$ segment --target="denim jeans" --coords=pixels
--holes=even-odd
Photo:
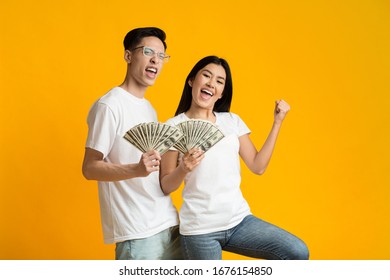
[[[182,251],[180,245],[180,241],[179,230],[178,226],[174,226],[163,231],[159,233],[147,238],[128,240],[121,242],[116,244],[115,254],[116,260],[174,260],[183,259]]]
[[[212,233],[197,235],[182,235],[181,238],[182,247],[185,259],[200,260],[204,260],[211,259],[218,260],[222,259],[222,250],[231,252],[250,257],[262,259],[283,260],[307,260],[309,257],[309,252],[305,243],[297,237],[278,227],[264,221],[250,214],[238,225],[230,229]]]

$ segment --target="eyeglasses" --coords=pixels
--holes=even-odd
[[[143,52],[144,55],[147,56],[152,57],[156,55],[157,53],[157,56],[160,60],[164,62],[168,62],[170,57],[170,56],[165,53],[159,52],[157,52],[151,48],[146,46],[142,46],[138,47],[131,49],[131,51],[142,48]]]

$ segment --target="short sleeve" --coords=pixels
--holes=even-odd
[[[237,132],[237,136],[239,137],[243,135],[251,133],[251,131],[245,123],[238,115],[234,114],[232,114],[234,121],[236,125]]]
[[[115,117],[112,111],[107,104],[96,102],[92,107],[89,113],[87,118],[88,130],[88,135],[86,143],[86,148],[91,148],[98,151],[102,153],[104,158],[108,155],[112,147],[115,140],[116,130],[116,124]]]

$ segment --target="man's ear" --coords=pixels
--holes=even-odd
[[[131,54],[130,50],[125,50],[124,57],[125,60],[128,64],[131,63],[132,52]]]

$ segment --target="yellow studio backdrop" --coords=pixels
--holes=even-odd
[[[145,1],[42,1],[19,1],[3,0],[0,4],[0,90],[1,94],[0,127],[1,162],[0,171],[0,259],[114,259],[114,245],[103,245],[96,181],[86,181],[80,173],[87,133],[86,117],[92,102],[122,81],[126,71],[121,40],[130,29],[143,26],[158,26],[167,32],[168,53],[172,56],[155,85],[148,90],[146,97],[153,103],[162,122],[172,116],[178,104],[185,78],[194,64],[202,57],[213,54],[227,58],[232,69],[234,90],[232,111],[240,115],[252,131],[252,138],[258,148],[262,145],[272,125],[274,101],[282,98],[289,102],[292,108],[285,121],[269,168],[263,176],[256,176],[242,166],[242,188],[254,214],[299,236],[308,244],[313,259],[390,259],[390,177],[389,173],[390,75],[390,3],[384,0],[254,1]],[[175,205],[180,206],[181,198],[180,191],[173,194]],[[224,259],[244,259],[237,255],[224,253]]]

